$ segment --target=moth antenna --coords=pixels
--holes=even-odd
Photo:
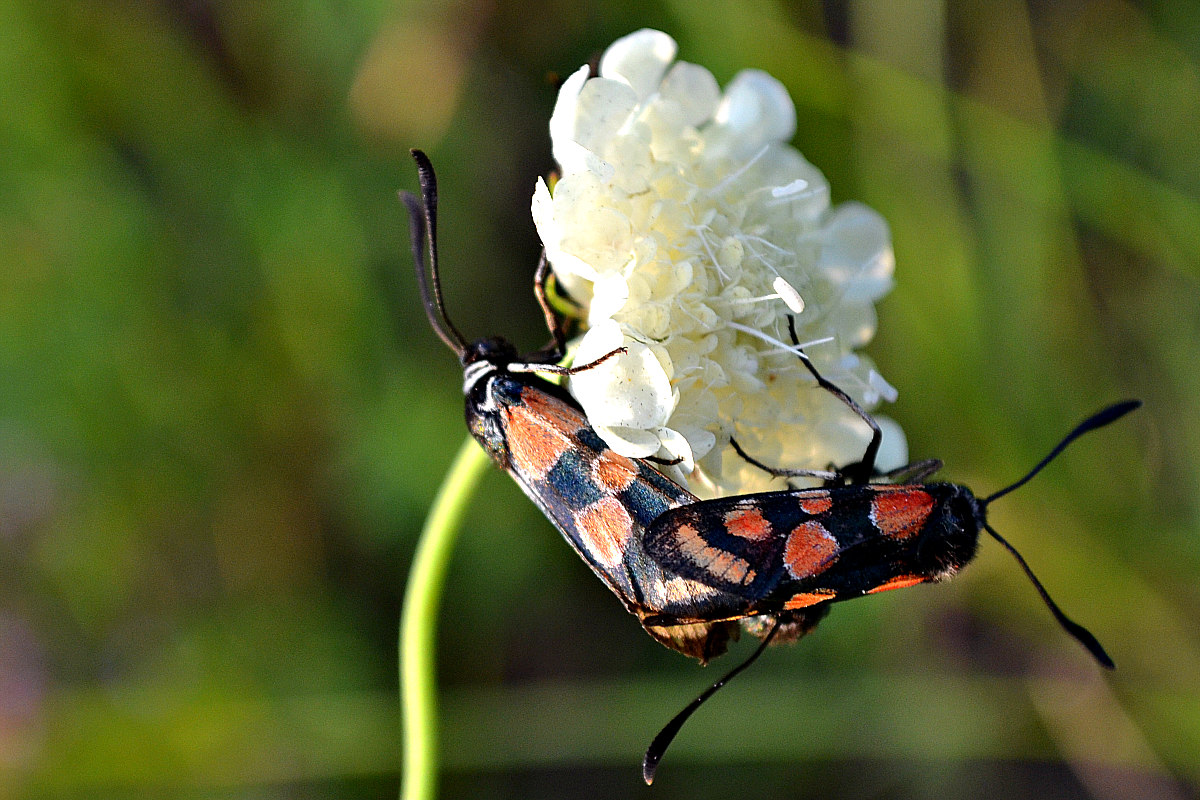
[[[453,324],[446,312],[441,289],[439,270],[436,220],[438,197],[436,174],[428,157],[421,150],[413,149],[410,153],[417,165],[421,192],[421,200],[408,192],[400,192],[400,197],[407,207],[410,219],[411,240],[418,285],[424,307],[431,326],[444,343],[462,360],[468,346],[467,341]],[[427,268],[423,247],[428,243],[429,263]]]
[[[643,779],[648,786],[652,784],[659,764],[667,749],[690,716],[709,698],[736,676],[750,666],[763,652],[773,639],[780,627],[781,621],[778,617],[771,629],[754,652],[744,661],[710,686],[683,709],[656,735],[648,747],[643,760]]]
[[[982,519],[984,510],[993,501],[1023,486],[1059,455],[1065,448],[1082,435],[1107,425],[1141,406],[1141,401],[1129,400],[1108,407],[1086,419],[1069,433],[1037,464],[1023,477],[1014,483],[979,501],[980,519],[982,527],[1016,559],[1061,627],[1084,646],[1100,664],[1109,669],[1115,668],[1114,663],[1094,636],[1085,628],[1067,617],[1057,605],[1019,552]]]
[[[1020,553],[988,524],[984,523],[985,530],[1009,552],[1018,562],[1061,627],[1084,646],[1101,665],[1109,669],[1115,669],[1115,664],[1099,642],[1086,628],[1067,617],[1053,600]]]
[[[1064,437],[1062,441],[1045,457],[1023,477],[1014,483],[979,501],[984,508],[993,501],[1019,488],[1029,481],[1062,452],[1070,444],[1085,433],[1104,427],[1141,406],[1142,402],[1138,400],[1128,400],[1108,407],[1086,419]]]

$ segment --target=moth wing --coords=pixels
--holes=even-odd
[[[663,513],[648,526],[644,544],[646,552],[668,571],[754,602],[784,594],[798,581],[817,574],[836,558],[840,548],[838,541],[820,521],[833,505],[828,490],[815,489],[802,491],[783,491],[698,501]]]

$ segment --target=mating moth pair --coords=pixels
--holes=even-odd
[[[433,168],[425,154],[414,150],[423,197],[402,194],[410,213],[418,284],[431,327],[463,363],[467,428],[496,463],[506,470],[641,624],[658,642],[703,662],[723,653],[743,620],[753,620],[764,641],[753,656],[695,700],[656,737],[644,760],[644,778],[650,783],[664,751],[687,717],[728,679],[752,662],[772,639],[800,637],[812,629],[835,602],[951,577],[974,557],[980,531],[986,531],[1014,555],[1060,624],[1108,668],[1114,664],[1093,636],[1061,612],[1016,550],[987,524],[988,504],[1024,484],[1078,436],[1114,421],[1141,404],[1133,400],[1111,406],[1082,423],[1020,481],[983,499],[961,484],[923,481],[941,467],[940,461],[923,462],[878,476],[874,464],[882,436],[876,422],[839,388],[823,378],[800,349],[797,354],[819,385],[845,402],[874,432],[860,462],[830,473],[782,470],[763,465],[734,445],[750,463],[778,476],[823,476],[823,488],[789,490],[701,500],[653,468],[652,459],[634,459],[615,453],[591,427],[577,403],[561,388],[537,375],[568,375],[594,367],[620,350],[583,365],[558,366],[564,350],[563,328],[546,300],[544,285],[550,269],[543,258],[534,285],[554,340],[548,348],[522,358],[508,341],[494,337],[469,343],[450,321],[441,299],[436,238],[437,187]],[[793,343],[799,344],[790,320]]]

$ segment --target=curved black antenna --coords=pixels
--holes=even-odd
[[[777,618],[771,629],[751,656],[709,687],[677,714],[654,738],[647,749],[643,761],[643,779],[648,786],[652,784],[659,764],[667,749],[688,719],[706,700],[754,662],[768,646],[780,628],[781,620]]]
[[[1052,599],[1020,553],[1006,540],[997,533],[982,517],[988,504],[1022,486],[1030,480],[1065,449],[1071,443],[1084,434],[1107,425],[1141,406],[1141,401],[1129,400],[1108,407],[1086,419],[1064,437],[1055,448],[1023,477],[1006,488],[978,501],[980,525],[1016,559],[1061,627],[1084,646],[1100,664],[1109,669],[1115,669],[1114,663],[1094,636],[1086,629],[1066,616]]]
[[[417,165],[422,197],[420,201],[409,192],[401,192],[400,197],[408,209],[413,252],[418,285],[424,307],[431,326],[437,334],[456,354],[461,360],[468,347],[467,341],[453,324],[446,313],[441,290],[438,261],[436,218],[438,197],[436,176],[430,160],[421,150],[413,149],[410,153]],[[427,270],[423,248],[428,242],[429,264]]]
[[[1081,423],[1073,430],[1044,458],[1022,478],[1009,486],[979,501],[984,508],[993,501],[1017,489],[1029,481],[1063,451],[1071,443],[1084,434],[1107,425],[1141,406],[1141,400],[1128,400],[1108,407],[1090,417]]]
[[[1074,638],[1084,646],[1101,665],[1109,669],[1115,669],[1115,664],[1095,637],[1085,628],[1067,617],[1053,600],[1020,553],[1007,541],[985,522],[982,527],[1007,550],[1018,562],[1059,624]]]

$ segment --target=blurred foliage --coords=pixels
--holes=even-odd
[[[1148,401],[1136,417],[1081,444],[1030,487],[996,505],[992,523],[1022,549],[1061,604],[1105,641],[1120,670],[1104,677],[1054,624],[1017,568],[991,544],[956,582],[845,604],[802,645],[775,651],[692,720],[659,774],[658,797],[1190,797],[1200,784],[1200,413],[1200,8],[1190,2],[800,2],[677,0],[645,3],[21,1],[0,4],[0,728],[0,797],[390,797],[398,782],[395,620],[415,536],[444,469],[463,437],[458,366],[427,329],[411,280],[406,225],[394,192],[416,184],[406,148],[424,147],[440,170],[447,302],[467,335],[502,333],[531,349],[545,338],[529,287],[538,247],[527,209],[535,177],[551,169],[546,125],[556,81],[627,31],[660,26],[724,82],[743,66],[763,67],[788,84],[799,109],[798,147],[830,177],[837,198],[866,200],[893,224],[899,285],[882,306],[874,355],[902,395],[890,412],[907,428],[914,457],[942,456],[948,477],[988,491],[1014,479],[1082,416],[1125,395]],[[661,724],[714,676],[651,642],[503,474],[486,480],[453,565],[441,643],[447,797],[625,796],[637,792],[640,751]]]

